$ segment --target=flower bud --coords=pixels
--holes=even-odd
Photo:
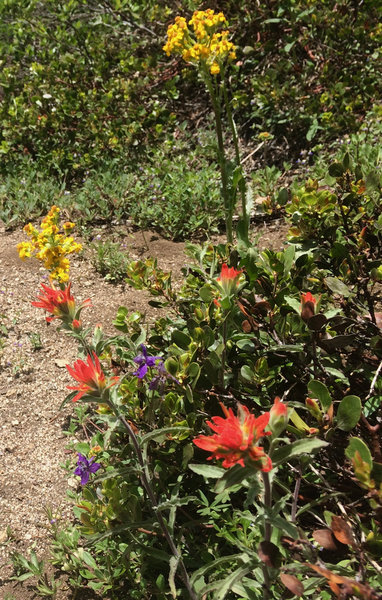
[[[288,423],[288,410],[287,405],[281,401],[279,397],[276,397],[273,405],[271,409],[270,408],[269,428],[271,431],[273,436],[276,437],[285,429]]]
[[[320,423],[321,423],[323,418],[323,414],[319,406],[318,402],[314,399],[308,397],[305,401],[305,404],[308,410],[313,417]]]

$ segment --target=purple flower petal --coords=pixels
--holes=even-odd
[[[102,465],[94,462],[95,458],[96,457],[92,457],[88,460],[85,456],[78,452],[77,466],[73,473],[81,478],[81,485],[85,485],[88,483],[89,479],[91,473],[95,473]]]

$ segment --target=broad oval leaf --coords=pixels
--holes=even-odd
[[[350,395],[343,398],[338,408],[337,417],[337,424],[338,428],[344,431],[349,431],[355,427],[359,421],[361,414],[362,410],[362,406],[361,401],[359,397],[354,395]]]
[[[328,388],[324,384],[319,381],[315,380],[311,380],[308,385],[308,389],[311,394],[312,398],[318,399],[320,401],[323,411],[327,412],[331,405],[332,401]]]
[[[339,279],[334,277],[327,277],[324,281],[329,289],[334,293],[345,297],[350,297],[351,293],[347,286]]]
[[[359,438],[354,437],[350,439],[350,440],[345,452],[346,455],[349,460],[352,460],[356,452],[360,452],[359,453],[363,461],[367,463],[371,468],[373,463],[371,454],[369,449],[365,442]]]

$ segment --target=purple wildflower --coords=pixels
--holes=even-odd
[[[143,379],[147,373],[148,368],[156,367],[156,361],[160,360],[162,364],[163,362],[162,357],[156,356],[148,356],[147,349],[143,343],[140,347],[141,348],[142,354],[135,357],[134,362],[138,365],[138,369],[132,374],[139,377],[139,379]]]
[[[77,465],[78,465],[74,472],[74,474],[81,477],[81,485],[85,485],[88,483],[89,479],[91,473],[95,473],[102,465],[94,462],[95,457],[91,457],[89,461],[85,456],[78,452],[78,458]]]
[[[149,390],[157,390],[161,393],[163,393],[164,387],[167,380],[170,379],[179,384],[179,381],[167,371],[164,365],[163,361],[156,366],[158,374],[151,380],[149,386]]]

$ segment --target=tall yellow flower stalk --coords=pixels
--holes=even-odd
[[[249,218],[247,213],[246,196],[246,185],[240,161],[239,148],[237,134],[230,107],[225,79],[225,72],[228,64],[236,58],[236,47],[229,39],[228,23],[222,12],[216,13],[211,9],[195,11],[188,23],[184,17],[177,16],[174,23],[169,26],[167,32],[167,43],[162,47],[167,55],[179,55],[188,63],[198,68],[200,74],[209,92],[215,117],[215,123],[218,146],[218,159],[221,173],[222,195],[224,203],[227,239],[228,243],[232,243],[233,239],[232,228],[232,218],[236,203],[237,187],[240,191],[242,200],[242,220],[238,231],[243,241],[248,241]],[[234,176],[226,158],[224,146],[222,116],[223,105],[224,105],[234,144],[236,166]]]
[[[56,280],[61,284],[69,280],[69,275],[70,263],[67,255],[80,252],[82,248],[81,244],[77,243],[72,236],[67,235],[76,225],[70,222],[65,222],[62,227],[63,233],[60,233],[59,218],[60,209],[56,206],[52,206],[48,214],[41,222],[41,232],[30,223],[24,227],[24,231],[31,239],[27,242],[22,242],[17,245],[19,256],[23,260],[27,258],[34,257],[41,261],[46,269],[49,271],[49,277],[51,281]]]

